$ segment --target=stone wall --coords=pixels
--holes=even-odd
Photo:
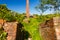
[[[43,23],[40,24],[40,26],[39,30],[41,35],[44,40],[60,40],[60,17],[55,17],[50,20],[47,20]]]
[[[60,40],[60,17],[55,17],[53,18],[54,26],[56,33],[57,40]]]
[[[53,19],[49,20],[44,21],[46,22],[40,24],[40,26],[39,30],[41,35],[44,40],[56,40],[56,33],[55,32]]]
[[[5,22],[3,26],[5,33],[6,31],[8,35],[7,36],[7,40],[16,40],[16,36],[17,28],[17,22],[6,22],[6,24]]]
[[[6,21],[2,19],[0,19],[0,29]]]
[[[26,34],[26,31],[22,30],[24,31],[21,30],[23,26],[21,23],[15,22],[6,22],[6,20],[0,19],[0,28],[4,28],[3,29],[7,34],[7,40],[22,40],[26,39],[26,35],[25,37]]]
[[[5,20],[1,19],[0,20],[0,28],[3,27],[4,31],[7,32],[7,40],[16,40],[17,26],[18,22],[6,22]]]

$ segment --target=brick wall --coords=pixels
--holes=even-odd
[[[7,40],[16,40],[17,26],[18,22],[6,22],[5,20],[1,19],[0,20],[0,28],[3,27],[4,31],[7,32]]]
[[[55,17],[50,20],[47,20],[43,23],[40,24],[40,26],[39,30],[41,35],[44,40],[60,40],[60,17]]]
[[[40,26],[39,30],[41,35],[44,40],[56,40],[56,33],[55,32],[53,19],[49,20],[44,21],[46,22],[40,24]]]
[[[55,17],[53,18],[54,26],[56,33],[57,40],[60,40],[60,17]]]
[[[6,22],[6,21],[2,19],[0,19],[0,28],[4,25],[2,24]]]
[[[4,31],[8,33],[7,38],[7,40],[16,40],[16,36],[17,28],[17,22],[8,22],[4,23],[4,27],[3,25]]]

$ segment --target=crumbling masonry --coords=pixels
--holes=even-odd
[[[40,26],[39,31],[41,35],[44,40],[60,40],[60,17],[55,17],[49,20],[46,20],[46,21],[40,24]]]

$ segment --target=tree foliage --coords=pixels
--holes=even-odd
[[[39,5],[35,8],[37,9],[41,9],[39,11],[45,12],[47,9],[51,9],[49,10],[54,9],[56,12],[56,10],[60,10],[59,8],[60,6],[60,0],[39,0]]]
[[[22,21],[24,17],[24,15],[18,13],[10,10],[7,8],[5,4],[1,4],[3,5],[0,5],[0,19],[4,19],[8,21],[17,21],[21,22]],[[21,21],[19,21],[20,19]]]

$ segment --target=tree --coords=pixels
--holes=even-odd
[[[8,15],[11,11],[6,7],[6,4],[0,4],[0,18],[4,19],[4,14],[5,16],[8,12]]]
[[[39,2],[39,5],[35,8],[40,10],[39,11],[45,12],[47,9],[51,9],[49,10],[54,9],[54,11],[60,10],[59,8],[60,6],[60,0],[39,0],[40,4]]]
[[[15,21],[15,18],[12,12],[10,12],[12,11],[8,9],[5,4],[1,4],[0,7],[0,19],[3,19],[7,21]]]

